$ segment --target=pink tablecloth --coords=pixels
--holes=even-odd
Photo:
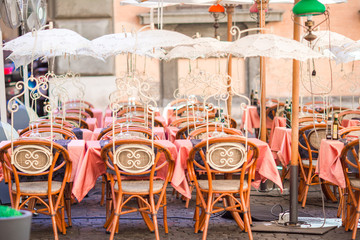
[[[179,130],[179,129],[180,128],[176,127],[169,126],[165,128],[166,135],[168,140],[172,142],[174,142],[176,139],[176,135]]]
[[[95,118],[87,118],[86,121],[87,125],[88,123],[89,129],[89,130],[93,131],[97,126],[97,119]]]
[[[350,119],[352,120],[347,119],[343,119],[341,122],[341,126],[347,128],[347,127],[358,126],[360,122],[358,121],[360,120],[357,120],[353,119],[355,120]]]
[[[277,168],[276,164],[275,159],[274,159],[269,146],[267,143],[255,138],[249,138],[249,141],[255,144],[259,149],[259,156],[256,165],[255,181],[251,184],[256,188],[259,188],[261,181],[265,181],[266,179],[270,180],[280,187],[281,192],[283,191],[283,187],[280,175]]]
[[[102,175],[106,173],[106,166],[104,162],[101,158],[101,150],[99,141],[86,141],[87,150],[83,160],[81,166],[79,166],[73,185],[72,193],[80,203],[86,195],[95,185],[97,178]],[[177,151],[175,145],[165,140],[156,140],[156,142],[161,144],[169,150],[173,158],[176,159],[177,155]],[[167,173],[165,169],[161,173],[159,170],[158,176],[163,176]],[[159,159],[160,162],[165,160]]]
[[[319,154],[316,169],[316,173],[318,173],[320,178],[324,179],[341,187],[341,188],[345,188],[346,184],[344,175],[340,159],[341,152],[344,147],[344,143],[336,140],[329,140],[323,139],[321,142]]]
[[[290,163],[291,159],[291,129],[288,129],[284,127],[275,127],[271,144],[270,145],[271,150],[276,153],[279,159],[283,166],[287,166]]]
[[[248,116],[247,123],[247,128],[250,133],[253,133],[253,129],[256,128],[260,128],[260,117],[257,111],[257,107],[255,106],[248,106],[248,108],[244,113],[242,117],[242,121],[243,127],[242,125],[243,129],[245,125],[245,121],[248,111],[249,118]],[[273,121],[267,118],[266,119],[266,126],[269,130],[272,126],[272,123]]]
[[[274,131],[276,127],[286,127],[286,118],[282,117],[275,117],[273,120],[271,128],[270,136],[269,140],[269,144],[271,147],[271,143]]]
[[[103,123],[103,113],[101,109],[91,108],[93,109],[91,109],[94,114],[94,118],[98,119],[97,120],[97,127],[102,127]]]
[[[268,144],[258,139],[250,138],[249,141],[255,144],[259,149],[259,156],[256,164],[256,168],[255,181],[252,183],[255,188],[259,188],[261,181],[270,180],[280,187],[281,191],[283,190],[283,187],[280,175]],[[189,186],[186,178],[187,160],[190,152],[193,146],[190,140],[175,140],[174,144],[175,144],[178,149],[178,156],[175,165],[175,169],[173,177],[172,182],[173,187],[183,195],[188,198],[191,198],[191,194]]]

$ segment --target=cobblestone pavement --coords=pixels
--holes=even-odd
[[[101,185],[97,183],[96,187],[89,192],[88,196],[80,203],[76,203],[72,207],[73,226],[67,230],[66,236],[59,233],[60,239],[85,239],[89,240],[98,239],[108,239],[110,235],[105,232],[103,226],[105,219],[105,208],[99,205]],[[193,221],[194,201],[192,200],[188,209],[184,208],[184,202],[171,194],[173,188],[169,187],[168,192],[168,217],[169,233],[165,235],[162,222],[162,212],[159,213],[159,229],[161,239],[201,239],[202,233],[194,234]],[[141,240],[154,239],[154,234],[149,232],[145,224],[139,214],[136,213],[123,216],[120,220],[119,234],[115,235],[115,239],[137,239]],[[248,234],[241,231],[233,220],[223,218],[220,216],[213,216],[210,221],[208,236],[208,240],[233,239],[248,239]],[[351,239],[351,232],[345,232],[343,227],[339,227],[323,235],[286,234],[284,233],[261,233],[253,232],[254,239],[270,240],[271,239],[299,239],[303,240],[320,239]],[[266,193],[261,193],[254,190],[251,194],[251,206],[253,210],[258,206],[268,206],[269,209],[276,204],[280,204],[286,209],[288,209],[289,201],[289,195],[285,193],[281,195],[277,189]],[[53,239],[53,235],[51,221],[46,215],[34,216],[32,226],[31,239]],[[305,210],[299,208],[300,217],[303,214],[313,217],[323,217],[321,195],[319,188],[313,187],[310,192]],[[336,218],[337,204],[325,200],[326,218]]]

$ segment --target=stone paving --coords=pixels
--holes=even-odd
[[[105,208],[99,205],[101,187],[99,183],[91,190],[86,198],[81,203],[77,203],[72,206],[73,227],[69,228],[66,235],[59,234],[60,239],[85,239],[89,240],[102,239],[108,239],[110,235],[105,232],[103,226],[105,219]],[[194,201],[192,200],[188,209],[184,208],[184,202],[172,195],[172,188],[168,187],[168,217],[169,233],[165,235],[162,222],[162,212],[159,213],[159,229],[161,239],[201,239],[202,233],[194,234],[193,221]],[[120,220],[119,234],[115,235],[115,239],[137,239],[141,240],[154,239],[154,234],[148,231],[147,227],[138,213],[124,215]],[[233,239],[248,239],[248,234],[241,231],[233,220],[224,218],[220,216],[213,216],[210,221],[208,236],[208,240]],[[351,232],[345,232],[343,227],[339,227],[323,235],[288,234],[282,233],[261,233],[253,232],[254,239],[270,240],[271,239],[297,239],[301,240],[322,239],[351,239]],[[276,204],[280,204],[286,209],[288,209],[289,201],[289,196],[285,191],[282,195],[276,190],[264,193],[253,190],[251,194],[251,206],[253,210],[258,206],[267,206],[270,208]],[[53,235],[51,221],[46,215],[34,216],[32,226],[31,239],[53,239]],[[303,214],[313,217],[323,217],[322,208],[321,193],[319,188],[313,187],[310,191],[307,204],[305,209],[298,208],[300,216]],[[337,204],[325,200],[326,214],[326,218],[336,218]]]

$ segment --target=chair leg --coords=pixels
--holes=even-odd
[[[206,240],[207,239],[208,225],[209,227],[210,214],[209,212],[205,213],[204,226],[203,234],[202,239],[202,240]]]
[[[154,232],[154,225],[150,218],[149,218],[148,214],[144,213],[145,212],[140,212],[141,215],[150,232]],[[145,207],[145,204],[139,199],[137,199],[139,208]]]
[[[352,235],[352,240],[355,240],[357,232],[358,225],[360,214],[360,200],[359,200],[356,208],[356,214],[354,219],[354,223]],[[357,198],[359,199],[359,197]]]
[[[165,233],[168,234],[168,230],[167,215],[167,202],[166,197],[166,193],[165,191],[163,202],[164,206],[163,207],[163,221],[164,225]]]
[[[64,193],[65,203],[65,208],[68,220],[68,226],[70,227],[72,226],[71,209],[71,195],[72,183],[67,183],[65,187]]]
[[[200,216],[199,217],[200,209],[200,204],[201,202],[199,197],[197,193],[196,196],[196,205],[194,213],[195,227],[194,233],[198,233],[199,229],[199,224],[200,218],[199,220]]]
[[[304,188],[304,191],[302,203],[302,208],[305,208],[307,197],[309,188],[309,184],[307,182]]]
[[[106,179],[104,175],[102,177],[102,185],[101,196],[100,205],[103,206],[104,204],[105,193]]]
[[[203,234],[202,239],[205,240],[207,239],[207,235],[209,223],[210,217],[212,211],[212,207],[213,195],[211,192],[209,192],[207,201],[207,205],[205,211],[204,225],[203,229]]]
[[[111,224],[111,229],[110,238],[108,239],[113,240],[114,238],[115,233],[118,229],[117,228],[119,220],[121,209],[122,200],[123,196],[119,193],[117,197],[116,206],[114,206],[114,215],[113,220]]]
[[[155,235],[156,240],[160,240],[159,232],[158,227],[157,218],[156,213],[153,213],[152,217],[154,225],[154,229]]]

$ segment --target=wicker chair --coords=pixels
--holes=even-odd
[[[316,124],[320,124],[323,120],[323,118],[315,117],[302,117],[300,118],[299,119],[299,125],[300,127]]]
[[[91,109],[87,108],[83,109],[79,109],[73,108],[71,109],[66,109],[65,111],[67,116],[77,116],[77,117],[81,116],[82,119],[93,118],[94,116],[94,114]]]
[[[339,131],[339,136],[340,134],[341,138],[359,138],[360,136],[360,126],[354,126],[352,127],[344,128]]]
[[[359,219],[360,213],[360,180],[359,175],[360,171],[359,152],[359,140],[354,140],[346,145],[343,150],[340,157],[345,178],[346,186],[346,193],[344,197],[346,196],[346,202],[347,202],[344,215],[346,214],[343,218],[343,223],[345,226],[345,231],[351,230],[353,231],[351,240],[356,238]]]
[[[299,140],[299,152],[305,151],[304,152],[307,156],[300,156],[303,154],[299,154],[300,177],[299,192],[298,201],[303,203],[302,204],[303,209],[306,204],[307,197],[308,191],[310,186],[317,185],[321,184],[325,195],[332,200],[336,202],[336,199],[329,189],[328,182],[323,181],[319,180],[318,176],[315,172],[315,168],[317,164],[317,156],[319,152],[321,141],[322,139],[326,139],[326,124],[313,124],[300,128],[299,133],[299,138],[302,140]]]
[[[242,136],[242,132],[238,130],[230,128],[223,128],[220,126],[215,126],[211,125],[208,129],[206,127],[202,127],[191,132],[190,133],[188,137],[190,139],[206,139],[206,137],[208,134],[210,138],[217,137],[223,137],[231,135]]]
[[[41,122],[41,125],[40,123],[35,127],[39,129],[42,128],[51,128],[50,122],[48,121],[44,122]],[[63,129],[67,131],[72,131],[72,129],[68,127],[63,126],[57,123],[55,123],[51,126],[54,128]],[[30,127],[28,127],[20,131],[19,135],[21,135],[25,133],[26,132],[31,131],[32,128]]]
[[[77,138],[75,134],[71,131],[64,129],[58,128],[54,128],[52,129],[53,135],[53,139],[56,140],[64,139],[67,140],[77,140]],[[51,128],[46,128],[42,127],[35,130],[38,134],[39,132],[40,137],[50,137],[51,132]],[[31,135],[33,132],[33,130],[29,130],[24,132],[19,136],[22,137],[31,137]]]
[[[66,184],[70,180],[72,165],[67,150],[60,145],[49,141],[39,140],[18,140],[13,143],[13,161],[11,155],[12,144],[10,143],[4,146],[0,149],[0,158],[3,168],[5,181],[8,183],[12,207],[16,209],[26,209],[35,212],[45,214],[51,216],[55,240],[58,239],[57,227],[64,234],[66,234],[66,227],[64,215],[64,192]],[[30,206],[34,206],[35,202],[41,203],[45,207],[36,210]]]
[[[272,121],[276,116],[279,117],[283,117],[285,113],[285,112],[284,108],[285,104],[280,102],[280,103],[277,104],[273,106],[266,109],[266,115],[268,119]]]
[[[116,119],[115,124],[121,125],[119,124],[129,124],[132,126],[138,126],[146,127],[146,122],[144,118],[140,117],[132,117],[131,120],[128,118],[124,118]],[[154,126],[157,127],[164,127],[162,123],[158,120],[154,118]],[[151,127],[152,123],[152,119],[150,118],[148,118],[148,123],[147,121],[148,127]],[[111,124],[107,126],[104,127],[112,128]]]
[[[348,111],[343,111],[338,114],[339,120],[341,124],[342,120],[346,119],[350,120],[354,118],[359,118],[360,120],[360,110],[346,110]]]
[[[169,150],[159,144],[146,140],[119,140],[114,143],[117,149],[113,153],[113,143],[111,142],[104,147],[101,152],[102,158],[109,169],[115,172],[115,174],[108,174],[110,182],[109,186],[111,190],[113,202],[113,207],[111,215],[106,221],[105,226],[108,230],[111,230],[110,240],[113,239],[118,227],[119,217],[124,214],[140,211],[149,229],[155,232],[155,238],[160,240],[157,221],[157,213],[160,207],[163,207],[164,223],[165,232],[168,233],[167,218],[166,193],[166,187],[172,176],[174,165],[173,159],[171,157]],[[167,166],[169,168],[165,179],[157,179],[154,173]],[[139,208],[127,206],[130,199],[138,199]],[[160,163],[159,161],[161,154],[165,155],[167,161]],[[152,221],[148,218],[147,214],[152,214]],[[149,176],[146,178],[139,176],[145,174]],[[159,196],[155,202],[155,195]],[[153,143],[154,151],[152,148]]]
[[[253,239],[251,230],[250,197],[251,181],[255,178],[256,162],[259,151],[256,146],[248,141],[248,149],[245,148],[245,138],[233,137],[226,137],[222,138],[214,138],[209,140],[209,147],[206,151],[207,141],[203,141],[194,146],[189,155],[188,162],[188,169],[190,178],[195,184],[197,193],[196,198],[195,223],[195,234],[200,230],[203,231],[203,240],[207,238],[208,227],[211,214],[217,213],[226,210],[226,211],[239,212],[243,213],[243,221],[235,218],[240,228],[248,232],[249,239]],[[206,171],[207,180],[198,180],[196,171]],[[221,207],[215,204],[225,197],[228,203],[225,207]],[[240,179],[229,179],[229,176],[235,173],[240,174]],[[225,175],[223,179],[218,179],[220,174]],[[200,208],[202,211],[200,215]]]
[[[71,101],[64,103],[66,104],[66,108],[83,108],[83,107],[91,109],[91,108],[95,108],[94,107],[90,102],[85,101],[75,100],[76,101]]]
[[[89,129],[89,127],[85,120],[79,118],[74,116],[66,116],[64,120],[66,122],[71,124],[73,128],[78,128]],[[55,120],[58,121],[62,121],[62,118],[60,117],[56,117]]]
[[[136,110],[134,106],[130,106],[132,107],[124,107],[118,112],[117,113],[117,117],[125,117],[130,113],[134,116],[143,116],[146,111],[143,106],[136,106]]]
[[[126,127],[120,128],[116,128],[114,132],[112,127],[110,127],[104,130],[99,134],[98,139],[99,140],[111,140],[114,133],[116,135],[127,132],[130,135],[134,137],[136,137],[144,139],[151,139],[152,137],[152,133],[151,129],[141,127],[137,127],[133,126],[128,128]],[[158,137],[154,135],[154,139],[158,139]]]

